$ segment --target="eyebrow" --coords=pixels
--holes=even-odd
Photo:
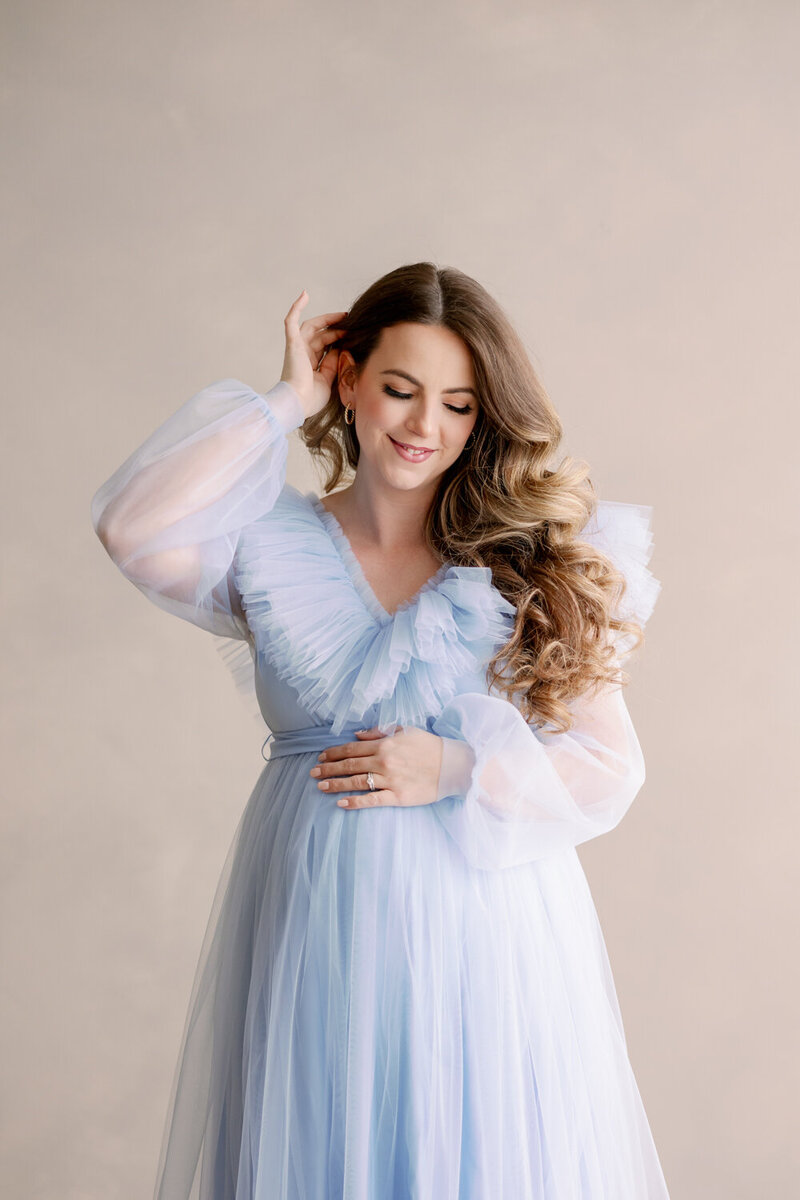
[[[380,372],[381,375],[390,374],[396,375],[404,378],[416,386],[423,386],[419,381],[405,371],[396,369],[388,369]],[[470,393],[477,401],[477,393],[472,387],[457,387],[444,390],[443,394]]]

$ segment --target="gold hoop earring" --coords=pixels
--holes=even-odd
[[[344,415],[345,423],[349,425],[353,424],[355,419],[355,411],[348,402],[345,406],[345,413]]]

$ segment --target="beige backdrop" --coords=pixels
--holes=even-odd
[[[197,389],[230,374],[266,391],[281,375],[284,312],[304,286],[312,313],[345,308],[366,284],[398,264],[426,258],[473,273],[501,300],[518,327],[566,424],[565,450],[589,459],[602,496],[654,505],[655,569],[664,587],[627,695],[649,767],[646,785],[618,830],[580,849],[603,925],[640,1088],[674,1199],[787,1197],[796,1184],[797,837],[794,675],[788,659],[796,644],[796,448],[798,289],[798,6],[790,0],[513,3],[509,0],[313,3],[7,0],[3,6],[4,194],[4,408],[3,999],[3,1196],[68,1200],[129,1200],[150,1195],[174,1064],[205,923],[232,833],[261,767],[261,732],[247,716],[208,635],[150,605],[109,561],[89,524],[90,494],[137,444]],[[318,483],[295,434],[288,477],[298,486]]]

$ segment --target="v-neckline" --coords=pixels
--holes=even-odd
[[[452,565],[445,562],[422,585],[411,597],[400,603],[393,612],[389,612],[379,600],[368,580],[358,559],[337,517],[323,505],[321,499],[312,490],[307,495],[352,583],[371,615],[382,624],[394,621],[400,613],[416,605],[424,593],[436,588],[451,569]]]

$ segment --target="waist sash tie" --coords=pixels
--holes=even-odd
[[[333,733],[330,726],[322,724],[293,730],[277,731],[268,735],[261,747],[262,758],[268,761],[281,756],[315,751],[318,752],[324,748],[351,742],[358,742],[356,732],[362,725],[347,725],[339,732]],[[271,743],[270,753],[268,757],[264,755],[264,747]]]

